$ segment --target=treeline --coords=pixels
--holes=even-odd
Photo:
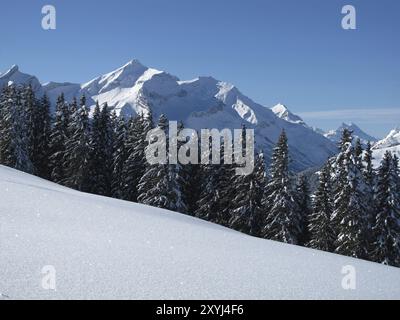
[[[171,164],[149,165],[145,156],[147,132],[155,127],[151,115],[141,115],[127,119],[118,116],[105,105],[97,104],[90,118],[84,97],[67,103],[62,95],[58,98],[53,117],[50,111],[50,104],[47,98],[36,99],[31,87],[17,88],[9,85],[0,94],[0,163],[81,191],[125,200],[171,210],[194,216],[258,237],[304,246],[400,267],[400,192],[399,159],[387,152],[378,170],[373,169],[371,144],[364,151],[359,141],[353,143],[351,132],[344,129],[337,156],[329,160],[319,173],[319,183],[315,193],[311,194],[306,176],[293,176],[289,169],[289,153],[286,135],[283,131],[274,149],[270,167],[266,171],[263,153],[259,152],[255,159],[255,168],[252,174],[245,176],[235,175],[235,166],[223,164],[223,143],[221,147],[221,165],[175,165]],[[168,133],[168,119],[162,115],[156,126]]]

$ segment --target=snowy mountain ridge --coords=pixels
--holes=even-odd
[[[291,112],[285,105],[281,104],[278,104],[272,108],[271,109],[278,117],[286,121],[293,123],[299,124],[309,128],[308,126],[301,117]]]
[[[290,122],[277,116],[272,110],[256,103],[242,93],[234,85],[208,77],[200,77],[187,81],[182,81],[166,72],[147,67],[136,60],[132,60],[123,66],[111,72],[96,78],[84,84],[62,83],[51,82],[41,85],[36,77],[21,73],[16,66],[0,76],[0,87],[6,85],[10,82],[17,84],[32,84],[37,94],[46,93],[52,103],[53,107],[58,96],[63,92],[67,101],[71,101],[75,97],[83,95],[87,96],[87,104],[93,109],[97,100],[101,105],[106,102],[120,115],[127,116],[144,113],[151,111],[156,119],[163,113],[171,120],[182,121],[186,127],[195,129],[214,128],[221,130],[225,128],[234,129],[241,128],[243,124],[250,129],[254,129],[257,147],[265,152],[267,160],[282,130],[286,130],[292,159],[292,169],[298,171],[321,165],[337,151],[336,146],[330,141],[306,126],[302,120],[287,112],[287,117],[295,120]]]
[[[389,150],[392,154],[396,154],[400,159],[400,128],[396,128],[389,133],[388,136],[383,139],[379,141],[373,146],[372,151],[373,149],[374,165],[376,167],[378,167],[383,158],[385,153]]]
[[[324,134],[325,137],[329,139],[336,144],[340,141],[342,135],[343,129],[347,129],[353,132],[353,136],[354,140],[360,139],[361,143],[365,146],[369,141],[373,144],[379,140],[376,138],[366,133],[361,129],[354,123],[342,123],[342,124],[338,129],[329,131]]]
[[[400,128],[396,128],[389,133],[388,136],[383,139],[379,141],[374,145],[373,149],[378,150],[376,149],[381,149],[386,148],[399,146],[400,144]]]
[[[252,237],[191,217],[168,211],[128,202],[78,192],[21,172],[0,165],[0,186],[2,193],[0,212],[0,299],[215,299],[219,300],[264,299],[397,299],[400,294],[400,269],[385,266],[356,259]],[[44,275],[40,271],[47,266],[53,267],[56,272],[56,290],[46,290],[41,286]],[[356,271],[356,290],[345,290],[342,284],[345,276],[342,272],[345,266],[352,266]]]

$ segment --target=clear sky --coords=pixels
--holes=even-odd
[[[336,128],[343,121],[354,121],[368,132],[379,137],[386,135],[390,129],[400,125],[400,0],[146,0],[80,0],[16,0],[10,1],[0,0],[0,70],[4,71],[14,64],[18,64],[23,72],[36,75],[42,82],[55,81],[85,82],[101,74],[111,71],[136,57],[145,65],[168,71],[182,79],[187,79],[202,75],[210,75],[237,85],[240,90],[257,102],[269,106],[279,103],[286,104],[292,111],[301,115],[309,124],[328,129]],[[57,30],[45,32],[41,27],[41,9],[44,4],[53,4],[57,10]],[[341,25],[341,8],[348,3],[357,9],[357,30],[342,30]]]

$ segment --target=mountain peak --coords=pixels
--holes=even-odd
[[[135,67],[145,67],[140,61],[136,59],[133,59],[129,61],[120,68],[121,69]]]
[[[279,103],[272,108],[273,110],[282,111],[288,111],[288,109],[284,104],[280,103]]]
[[[271,109],[275,115],[284,120],[288,122],[299,124],[304,125],[302,126],[308,127],[301,117],[291,112],[284,104],[280,103],[271,108]]]
[[[2,78],[9,77],[18,72],[19,72],[19,66],[17,65],[12,65],[10,69],[8,70],[3,74],[0,73],[0,78]]]
[[[348,123],[343,122],[339,128],[335,130],[332,130],[324,134],[325,137],[336,143],[340,141],[342,134],[342,133],[344,129],[348,129],[352,131],[354,139],[355,142],[357,140],[355,139],[360,139],[361,143],[365,145],[369,142],[373,143],[379,141],[376,138],[366,133],[356,124],[352,122]]]
[[[2,74],[0,74],[0,88],[4,86],[12,84],[15,85],[31,85],[35,92],[42,94],[43,92],[41,91],[42,87],[40,83],[37,78],[31,75],[23,73],[20,71],[18,65],[13,65],[9,70]]]

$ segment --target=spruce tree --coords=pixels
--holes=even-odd
[[[51,174],[49,161],[50,155],[50,146],[51,128],[51,124],[50,103],[46,95],[44,95],[38,104],[37,113],[37,121],[35,139],[36,139],[35,146],[35,155],[33,160],[36,170],[37,175],[42,178],[46,179],[50,179]]]
[[[363,175],[360,169],[359,162],[360,155],[356,152],[352,144],[351,132],[346,129],[343,132],[340,148],[341,151],[336,159],[335,168],[336,172],[334,210],[332,218],[335,229],[337,233],[337,239],[335,245],[335,252],[340,254],[357,258],[366,258],[368,249],[367,228],[367,220],[365,204],[365,184],[363,180]]]
[[[233,190],[236,178],[234,173],[234,169],[232,165],[226,163],[224,158],[225,150],[224,142],[221,142],[220,155],[220,164],[211,164],[212,151],[211,145],[212,141],[210,137],[209,146],[209,163],[199,165],[201,189],[197,203],[197,208],[194,215],[204,220],[212,222],[226,226],[230,226],[230,222],[233,205],[231,201],[234,196],[234,190]]]
[[[149,184],[142,180],[142,188],[139,192],[139,184],[146,171],[151,167],[147,163],[145,153],[145,149],[147,146],[146,138],[148,132],[153,128],[152,118],[152,114],[146,115],[143,114],[136,117],[130,121],[128,128],[124,153],[125,153],[124,157],[126,158],[122,171],[122,198],[127,201],[138,202],[138,197],[140,192],[151,192],[150,189],[156,187]],[[146,195],[142,195],[142,201],[150,202]]]
[[[299,219],[300,234],[299,235],[299,244],[304,245],[310,241],[310,236],[308,227],[309,225],[309,221],[311,213],[311,208],[310,189],[307,177],[301,174],[297,182],[295,196],[297,207]]]
[[[28,148],[28,154],[33,166],[33,173],[37,175],[37,170],[38,162],[37,155],[39,140],[39,119],[38,115],[39,111],[39,107],[34,93],[31,85],[29,85],[22,89],[22,95],[23,111],[26,123],[26,133]]]
[[[244,176],[238,176],[236,180],[236,185],[234,186],[235,196],[232,207],[232,216],[230,222],[231,228],[257,237],[261,236],[261,232],[265,218],[265,211],[262,205],[262,201],[266,185],[266,180],[265,161],[262,151],[256,157],[254,169],[251,174]]]
[[[116,121],[113,147],[112,166],[113,171],[112,174],[112,197],[119,199],[123,199],[123,170],[125,162],[127,158],[126,146],[127,126],[126,121],[123,117],[119,117]]]
[[[361,172],[364,170],[363,157],[363,148],[360,139],[358,138],[355,143],[354,150],[354,155],[356,164],[358,168]]]
[[[375,173],[372,162],[373,160],[373,154],[371,145],[368,141],[363,159],[364,163],[363,171],[365,184],[365,204],[367,224],[366,228],[367,228],[368,254],[368,258],[372,256],[373,244],[374,240],[373,236],[373,232],[371,232],[376,220],[376,215],[377,211],[375,199],[375,182],[376,180]]]
[[[310,234],[310,241],[308,246],[312,248],[329,252],[334,252],[335,233],[331,224],[331,219],[333,212],[332,186],[331,183],[331,166],[329,161],[323,168],[319,174],[319,184],[313,199],[313,208],[309,226]]]
[[[113,139],[113,130],[110,113],[107,104],[103,105],[102,110],[97,102],[94,112],[92,124],[91,139],[90,170],[91,187],[90,189],[92,193],[105,196],[110,196],[111,194],[112,167]]]
[[[151,164],[146,163],[144,175],[141,178],[138,185],[138,202],[147,205],[170,210],[175,210],[176,199],[174,197],[175,195],[171,183],[169,171],[168,160],[166,164]],[[159,118],[158,128],[164,131],[167,137],[168,131],[168,122],[165,116],[163,115]]]
[[[185,166],[186,182],[183,187],[183,190],[187,204],[187,213],[192,216],[195,216],[195,213],[198,208],[198,203],[201,192],[201,166],[198,164],[189,164]]]
[[[6,166],[28,173],[33,173],[34,170],[33,165],[29,157],[29,142],[26,116],[22,100],[22,96],[21,91],[12,86],[4,88],[1,101],[0,110],[1,121],[0,128],[0,163]]]
[[[69,125],[69,136],[66,142],[66,146],[64,160],[65,170],[66,176],[64,180],[64,185],[77,190],[87,192],[90,190],[90,171],[89,171],[91,147],[90,142],[90,131],[88,114],[88,110],[85,105],[85,100],[81,98],[81,106],[72,114]],[[71,110],[76,110],[73,106]]]
[[[388,265],[400,267],[400,195],[398,191],[398,168],[395,167],[392,155],[388,150],[385,154],[377,174],[377,193],[376,195],[377,209],[376,221],[373,230],[375,237],[373,256],[374,261]]]
[[[298,244],[299,240],[299,236],[301,231],[299,218],[297,214],[295,201],[289,173],[289,154],[286,133],[283,131],[274,150],[271,163],[270,176],[270,180],[267,186],[267,190],[268,194],[266,198],[266,205],[269,211],[266,220],[266,224],[263,230],[263,234],[265,238],[292,244]]]
[[[218,211],[216,202],[214,200],[216,195],[218,196],[216,189],[217,181],[216,183],[217,175],[215,172],[215,167],[210,164],[201,164],[199,167],[200,171],[201,191],[197,203],[195,212],[195,216],[201,219],[212,222],[216,223],[219,221],[218,216],[219,212]]]
[[[188,212],[187,195],[188,181],[191,177],[188,174],[186,166],[181,164],[178,158],[177,164],[169,164],[169,172],[172,189],[175,194],[173,198],[177,200],[174,206],[177,212],[187,214]],[[182,121],[178,125],[177,132],[178,136],[184,128]],[[178,152],[180,148],[183,145],[184,141],[176,141],[177,147]],[[169,143],[172,144],[172,142]]]
[[[50,140],[50,160],[51,180],[56,183],[62,183],[66,176],[64,166],[66,141],[68,136],[69,108],[62,93],[57,99],[55,116],[53,126],[51,131]]]

